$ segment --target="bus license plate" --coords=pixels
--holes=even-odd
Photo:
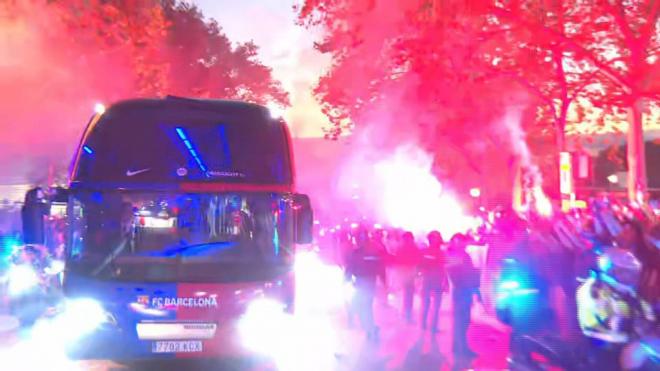
[[[185,353],[202,352],[202,341],[158,341],[153,343],[152,348],[152,353]]]

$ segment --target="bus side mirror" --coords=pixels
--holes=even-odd
[[[308,244],[313,242],[313,212],[310,199],[308,195],[300,194],[293,194],[293,206],[295,213],[295,242],[301,244]]]
[[[43,245],[45,242],[45,224],[44,217],[48,216],[49,212],[49,207],[43,191],[41,188],[35,188],[30,190],[26,194],[25,201],[22,210],[22,222],[23,240],[25,244],[36,244]]]

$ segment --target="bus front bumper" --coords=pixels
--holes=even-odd
[[[74,344],[69,345],[67,349],[68,357],[75,360],[106,360],[129,361],[152,360],[189,359],[242,359],[255,356],[247,348],[242,345],[235,323],[218,326],[217,330],[212,338],[203,340],[195,339],[159,340],[161,339],[145,340],[139,338],[135,329],[109,328],[100,329],[80,339]]]

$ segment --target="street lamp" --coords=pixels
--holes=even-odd
[[[480,189],[478,188],[471,188],[469,192],[470,192],[471,197],[476,198],[480,197],[481,193]]]

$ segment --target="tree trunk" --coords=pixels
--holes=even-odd
[[[562,206],[564,201],[570,195],[563,193],[566,189],[561,185],[568,179],[570,179],[570,183],[573,184],[573,169],[569,168],[569,174],[565,175],[561,165],[562,161],[561,159],[562,153],[567,151],[565,129],[570,101],[563,100],[561,103],[559,115],[555,122],[555,130],[557,151],[555,155],[555,162],[558,174],[554,185],[559,191],[560,196],[562,199]],[[572,187],[569,187],[570,192],[572,192]]]
[[[568,113],[569,108],[570,104],[570,100],[569,102],[562,102],[560,110],[560,114],[556,122],[556,135],[557,151],[562,152],[566,151],[566,137],[565,130]]]
[[[645,202],[647,194],[646,160],[645,158],[643,125],[642,114],[643,100],[638,97],[633,99],[628,114],[628,144],[627,151],[628,173],[628,196],[631,201]]]

